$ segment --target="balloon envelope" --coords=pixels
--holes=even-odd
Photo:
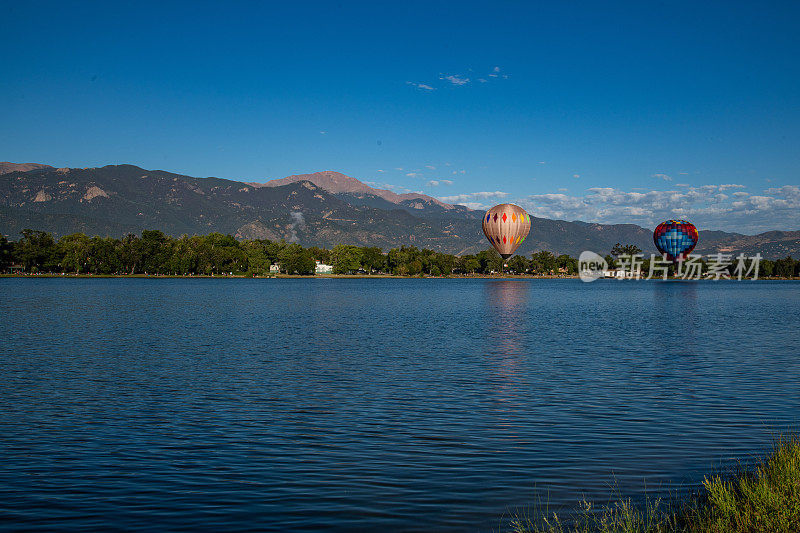
[[[528,235],[531,225],[530,217],[525,210],[515,204],[501,204],[491,208],[484,216],[482,225],[485,236],[503,258],[506,259],[511,256]]]
[[[688,254],[694,249],[699,239],[698,231],[694,225],[684,220],[668,220],[658,225],[654,231],[653,238],[656,247],[662,255],[666,254],[668,260],[673,261],[680,261],[685,259]]]

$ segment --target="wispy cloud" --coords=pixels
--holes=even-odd
[[[454,87],[464,86],[472,83],[472,74],[474,71],[470,68],[467,75],[461,74],[451,74],[439,73],[438,78],[439,82],[444,82],[444,85]],[[507,79],[510,77],[501,71],[500,66],[496,66],[491,69],[487,75],[475,78],[476,81],[482,84],[498,79]],[[433,91],[437,89],[436,83],[423,83],[406,81],[406,84],[424,91]]]
[[[437,89],[435,88],[430,85],[422,83],[419,83],[408,81],[407,80],[406,84],[410,85],[422,90],[427,91],[433,91]]]
[[[661,179],[665,181],[672,181],[672,177],[666,174],[661,173],[652,174],[653,179],[654,178]]]
[[[452,204],[464,205],[472,209],[479,209],[487,207],[486,201],[492,199],[500,199],[508,196],[510,194],[502,191],[482,191],[484,192],[479,192],[439,197],[441,201]]]
[[[425,169],[426,168],[433,170],[437,168],[436,167],[432,165],[425,165]]]
[[[411,172],[404,174],[408,177],[416,177],[420,175],[416,172]]]
[[[576,174],[578,173],[574,174],[573,175],[572,177],[577,179],[580,178],[580,174]]]
[[[444,80],[452,84],[458,86],[469,84],[471,79],[457,75],[448,75],[440,74],[439,79]]]
[[[441,185],[445,185],[448,186],[453,184],[453,181],[449,180],[431,180],[426,183],[430,187],[437,187]]]
[[[410,189],[404,186],[386,183],[371,181],[364,181],[365,184],[372,187],[383,189],[387,189],[394,192],[399,193],[415,192]]]
[[[676,190],[652,190],[644,192],[630,192],[612,188],[589,188],[583,196],[572,196],[561,193],[532,195],[519,202],[533,215],[548,218],[604,223],[633,223],[648,227],[670,218],[686,218],[702,229],[716,229],[744,233],[756,233],[773,229],[796,229],[800,227],[800,187],[792,185],[768,189],[757,195],[738,190],[730,194],[723,192],[744,187],[738,184],[722,184],[683,188]]]
[[[490,77],[495,78],[499,78],[508,79],[508,75],[501,73],[501,68],[498,66],[494,66],[489,76]]]

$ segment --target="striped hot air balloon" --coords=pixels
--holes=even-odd
[[[666,255],[667,259],[674,262],[684,260],[689,253],[694,249],[699,239],[698,231],[694,225],[684,220],[676,220],[674,219],[663,222],[657,226],[654,232],[653,237],[655,245],[659,252]]]
[[[530,230],[531,224],[530,217],[524,209],[516,205],[507,203],[492,207],[484,216],[482,225],[484,234],[504,260],[508,259],[525,239]]]

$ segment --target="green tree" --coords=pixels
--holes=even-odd
[[[514,255],[508,263],[508,268],[513,272],[518,274],[522,274],[526,272],[528,268],[528,262],[525,257],[518,255]]]
[[[312,275],[315,273],[315,262],[310,253],[297,243],[287,244],[280,252],[278,259],[280,263],[282,272],[289,274]]]
[[[172,241],[171,253],[164,270],[171,274],[182,275],[197,274],[197,250],[191,238],[184,234],[179,239]]]
[[[23,266],[27,272],[51,272],[57,270],[59,261],[59,256],[52,234],[41,231],[26,229],[21,232],[23,236],[14,246],[14,254],[17,259]]]
[[[776,260],[774,266],[774,275],[780,277],[791,277],[795,275],[795,262],[790,255],[785,258]]]
[[[403,245],[398,249],[391,249],[386,256],[386,262],[389,272],[396,275],[414,275],[410,272],[416,269],[417,264],[413,266],[410,264],[416,261],[419,263],[419,269],[416,273],[421,272],[422,266],[422,262],[418,260],[421,256],[420,250],[414,246],[407,246]]]
[[[547,275],[548,274],[554,273],[557,267],[556,257],[551,252],[544,250],[539,252],[533,253],[530,266],[535,273]]]
[[[307,249],[311,256],[315,261],[319,261],[325,264],[330,264],[331,258],[331,251],[327,249],[314,246]]]
[[[118,240],[111,238],[107,238],[93,237],[89,243],[89,256],[88,267],[90,272],[97,274],[110,274],[118,272],[121,268],[121,264],[118,253],[117,246]]]
[[[165,272],[169,259],[172,254],[172,239],[159,230],[144,230],[141,237],[142,253],[142,268],[147,273],[153,273],[160,274]]]
[[[481,265],[475,255],[463,255],[465,256],[458,257],[455,262],[455,268],[458,272],[466,274],[469,273],[473,274],[480,269]]]
[[[13,245],[8,240],[5,235],[0,235],[0,272],[4,272],[11,266],[13,257]]]
[[[759,265],[759,277],[770,277],[773,275],[775,268],[775,262],[767,259],[762,259]]]
[[[143,249],[141,241],[138,236],[131,234],[127,234],[122,240],[120,244],[119,255],[122,265],[125,271],[131,274],[139,273],[143,272],[142,267]]]
[[[247,257],[240,244],[233,236],[216,233],[212,233],[202,237],[194,237],[190,240],[195,247],[197,255],[197,270],[199,274],[212,275],[233,272],[243,272],[247,270]]]
[[[576,274],[578,271],[578,260],[566,254],[561,254],[556,259],[556,266],[559,271],[570,274]]]
[[[247,272],[254,275],[263,275],[269,273],[269,268],[272,263],[267,254],[267,247],[270,241],[255,240],[251,241],[246,241],[241,245],[247,260]]]
[[[64,272],[73,272],[79,274],[89,272],[89,260],[91,248],[90,240],[85,234],[79,233],[76,233],[64,236],[58,241],[57,246],[61,267]]]
[[[435,253],[432,259],[431,274],[434,275],[440,275],[449,276],[453,271],[455,267],[455,258],[453,255],[441,253]],[[439,274],[434,274],[434,268],[438,270]]]
[[[361,249],[355,246],[339,244],[335,246],[331,252],[331,259],[334,273],[339,274],[348,274],[357,272],[361,268],[362,253]]]
[[[361,265],[366,272],[370,274],[383,271],[386,264],[386,258],[383,254],[381,249],[377,247],[365,247],[361,249]]]
[[[620,243],[616,243],[611,251],[611,255],[615,257],[619,257],[621,255],[632,255],[641,254],[642,250],[635,245],[631,244],[621,245]]]
[[[475,256],[480,265],[480,272],[484,274],[488,274],[492,272],[501,272],[503,267],[503,262],[502,258],[494,248],[491,248],[480,252]]]

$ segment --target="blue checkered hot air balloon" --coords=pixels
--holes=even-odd
[[[668,220],[658,225],[654,231],[653,238],[656,247],[662,255],[666,254],[668,260],[673,261],[680,261],[685,259],[697,245],[699,238],[698,232],[695,226],[687,221],[683,220]]]

